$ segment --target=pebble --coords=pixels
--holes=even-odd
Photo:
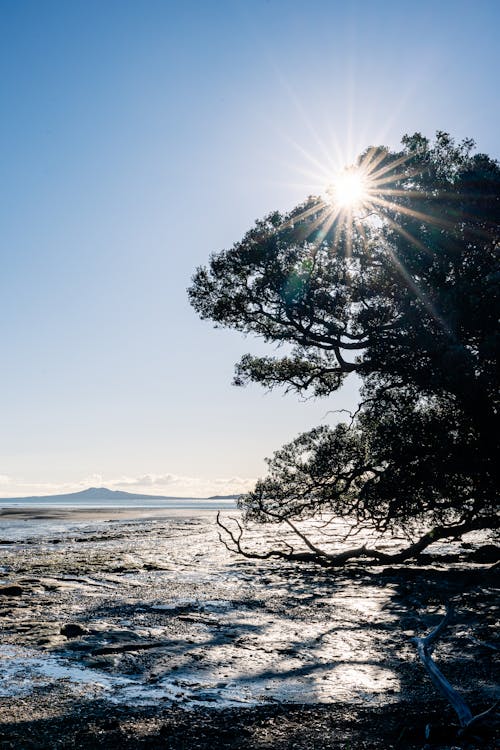
[[[60,633],[65,636],[69,639],[76,638],[87,634],[88,630],[84,627],[78,623],[68,623],[60,628]]]
[[[21,596],[23,593],[23,588],[18,585],[0,585],[0,596]]]

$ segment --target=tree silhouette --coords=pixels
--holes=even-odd
[[[245,355],[236,367],[235,384],[257,382],[269,388],[280,386],[300,394],[324,397],[337,390],[352,372],[362,378],[360,404],[350,420],[333,428],[321,426],[299,436],[268,459],[269,474],[239,500],[246,520],[282,521],[301,539],[303,551],[297,552],[288,545],[262,553],[244,548],[241,523],[231,528],[221,521],[227,544],[245,555],[311,559],[323,565],[338,565],[353,557],[379,562],[410,559],[438,539],[456,538],[468,530],[497,528],[496,491],[498,484],[498,381],[496,363],[498,349],[500,164],[483,154],[475,154],[472,140],[457,143],[447,134],[439,131],[433,143],[419,134],[404,137],[399,153],[375,146],[362,154],[353,169],[363,182],[362,194],[349,205],[313,196],[286,215],[276,212],[259,221],[233,248],[213,255],[207,268],[198,268],[189,291],[190,301],[200,316],[283,347],[282,357]],[[317,546],[301,530],[296,522],[327,512],[354,527],[407,536],[407,545],[391,554],[361,546],[340,553]]]

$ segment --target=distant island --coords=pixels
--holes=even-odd
[[[166,500],[170,501],[179,500],[236,500],[240,495],[219,495],[203,498],[154,495],[133,493],[117,490],[111,490],[105,487],[92,487],[81,491],[65,494],[47,495],[43,495],[20,497],[0,497],[0,503],[5,502],[15,502],[20,503],[27,502],[42,501],[77,503],[80,501],[84,502],[90,500],[98,501],[143,500]]]

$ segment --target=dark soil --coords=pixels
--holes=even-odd
[[[57,718],[33,720],[12,725],[4,724],[0,731],[0,748],[18,750],[44,749],[48,750],[105,748],[109,750],[180,750],[237,748],[241,750],[400,750],[445,750],[459,748],[492,750],[498,746],[498,737],[490,730],[480,736],[468,738],[458,737],[451,714],[443,703],[434,701],[430,704],[414,705],[402,703],[388,707],[362,707],[336,703],[311,706],[285,705],[222,710],[212,709],[185,710],[176,707],[160,710],[149,709],[136,711],[132,709],[110,708],[109,704],[94,703],[69,707],[67,713]],[[426,726],[431,738],[425,739]]]

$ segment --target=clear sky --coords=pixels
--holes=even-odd
[[[274,209],[290,209],[315,188],[313,172],[339,150],[347,162],[369,144],[396,146],[405,132],[447,130],[457,137],[472,136],[480,150],[499,157],[498,38],[500,3],[496,0],[396,0],[304,0],[190,1],[0,0],[0,85],[1,243],[0,496],[77,490],[92,484],[162,494],[199,495],[240,491],[264,471],[263,458],[301,431],[333,418],[327,411],[354,403],[354,385],[328,401],[299,403],[294,396],[231,387],[233,364],[245,351],[262,352],[263,344],[200,321],[188,305],[185,291],[194,270],[214,251],[230,246],[260,217]]]

